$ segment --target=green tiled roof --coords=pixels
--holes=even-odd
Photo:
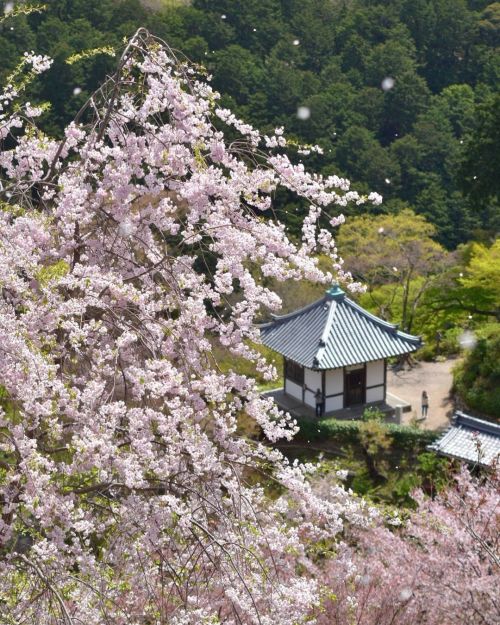
[[[305,367],[324,370],[371,361],[413,352],[423,344],[420,338],[399,331],[396,325],[384,321],[368,312],[347,297],[337,285],[328,290],[323,298],[299,310],[281,317],[276,316],[272,321],[260,326],[262,340],[264,344],[287,358]]]
[[[490,466],[496,461],[500,461],[500,425],[472,417],[461,412],[457,411],[452,420],[452,424],[429,448],[442,455],[463,460],[467,462],[484,466]]]

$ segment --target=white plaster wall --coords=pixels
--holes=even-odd
[[[304,377],[305,385],[315,393],[319,387],[320,391],[322,388],[322,375],[320,371],[315,371],[304,367]]]
[[[325,396],[341,393],[344,391],[344,373],[343,368],[334,369],[326,371],[325,376]],[[339,410],[343,408],[343,395],[338,395],[340,396],[330,398],[326,397],[325,402],[325,412],[330,412],[335,410]]]
[[[302,387],[299,385],[285,378],[285,392],[294,397],[302,401]]]
[[[385,399],[384,394],[384,386],[374,388],[366,390],[366,402],[368,403],[377,401],[381,401]]]
[[[343,368],[337,368],[339,369],[328,370],[326,371],[325,380],[325,395],[331,395],[339,393],[343,393],[344,377]]]
[[[384,380],[384,360],[378,360],[376,361],[368,362],[366,369],[366,387],[377,385],[375,384],[383,384]]]
[[[314,408],[315,408],[316,404],[315,395],[316,389],[314,392],[306,389],[305,394],[305,403],[310,406]],[[320,388],[321,390],[321,385]]]
[[[343,408],[343,395],[341,395],[336,397],[330,398],[326,398],[325,403],[325,412],[331,412],[329,411],[339,410]]]

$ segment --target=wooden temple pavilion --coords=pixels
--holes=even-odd
[[[284,359],[284,386],[282,393],[285,398],[293,399],[296,407],[301,405],[308,411],[316,407],[320,389],[323,414],[330,414],[353,407],[363,408],[367,404],[384,404],[387,396],[386,369],[388,358],[414,352],[422,345],[421,338],[399,331],[397,325],[389,323],[371,314],[346,296],[344,292],[337,284],[325,292],[323,298],[299,310],[283,316],[273,316],[273,320],[260,326],[262,343],[282,355]],[[279,402],[286,408],[286,402]]]

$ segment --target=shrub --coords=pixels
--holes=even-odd
[[[346,444],[360,444],[359,433],[360,425],[363,421],[349,420],[326,419],[319,421],[298,418],[297,420],[300,430],[297,436],[298,440],[310,442],[322,440],[335,439],[337,443]],[[404,449],[411,449],[421,445],[423,448],[435,440],[437,433],[427,430],[421,430],[416,428],[394,424],[383,424],[392,438],[393,444]]]

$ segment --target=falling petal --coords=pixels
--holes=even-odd
[[[297,110],[297,118],[302,120],[306,120],[310,118],[311,112],[309,108],[309,107],[304,106],[300,106]]]
[[[465,330],[459,337],[459,343],[462,349],[473,349],[477,342],[477,338],[473,332],[469,330]],[[469,314],[469,319],[473,318]]]
[[[382,80],[381,85],[381,87],[383,91],[387,91],[391,90],[394,86],[395,82],[394,78],[390,77],[386,77]]]

